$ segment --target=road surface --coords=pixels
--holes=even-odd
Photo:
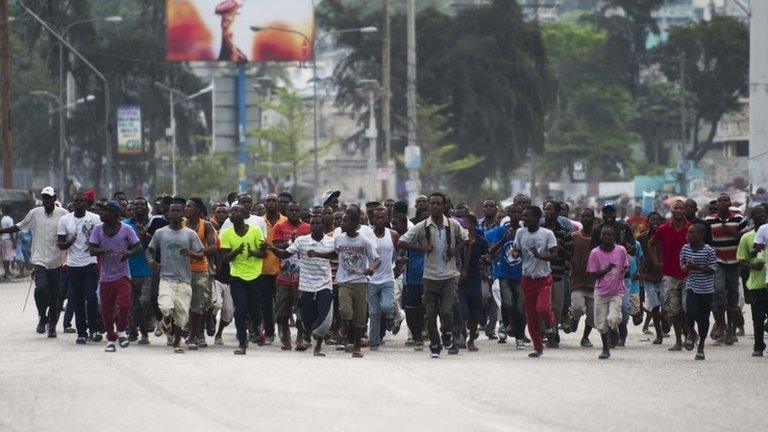
[[[0,431],[143,431],[147,430],[190,431],[282,430],[343,431],[356,429],[367,431],[541,431],[756,430],[764,428],[768,377],[768,358],[751,358],[752,330],[733,347],[709,347],[705,362],[695,362],[691,352],[667,353],[669,345],[651,346],[649,337],[633,326],[626,348],[614,350],[610,361],[597,361],[599,337],[593,332],[594,349],[578,348],[578,335],[564,335],[560,350],[546,350],[543,358],[529,360],[527,351],[517,351],[512,344],[500,345],[481,336],[478,352],[429,359],[426,352],[415,352],[403,346],[405,330],[377,352],[366,351],[363,360],[329,349],[327,358],[314,358],[310,352],[282,352],[278,346],[252,348],[245,357],[231,354],[235,344],[233,329],[225,335],[225,344],[175,356],[159,337],[148,346],[132,345],[115,353],[104,353],[104,343],[76,346],[75,335],[61,333],[53,341],[35,333],[36,318],[32,296],[25,313],[20,312],[30,282],[0,283]]]

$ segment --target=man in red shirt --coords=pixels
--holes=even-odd
[[[672,206],[672,219],[658,227],[651,240],[651,247],[656,248],[657,255],[661,260],[665,296],[663,310],[667,318],[671,320],[675,333],[676,343],[668,351],[682,351],[682,291],[684,287],[685,274],[680,266],[680,253],[683,247],[687,242],[687,233],[691,223],[685,219],[685,208],[682,200],[677,200]]]
[[[282,350],[291,350],[291,337],[289,323],[291,312],[298,299],[299,273],[299,260],[295,255],[280,261],[280,271],[276,280],[275,318],[278,323],[281,334]],[[288,205],[286,213],[287,219],[276,223],[273,228],[273,245],[279,249],[286,249],[297,237],[311,233],[310,225],[300,220],[300,205],[294,202]],[[296,341],[296,350],[305,351],[308,345],[303,334],[299,330]],[[301,325],[296,327],[301,329]]]

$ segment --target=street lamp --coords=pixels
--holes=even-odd
[[[368,166],[369,172],[376,172],[376,139],[378,135],[375,116],[375,104],[376,94],[382,92],[383,90],[380,86],[378,81],[374,79],[363,79],[357,81],[358,91],[363,92],[367,92],[369,100],[369,125],[365,132],[365,136],[369,141],[369,145]],[[376,178],[374,175],[374,186],[371,190],[375,190],[375,184]]]
[[[65,108],[59,111],[59,133],[60,147],[61,181],[62,199],[66,199],[66,191],[64,187],[68,172],[68,161],[65,161],[66,145],[66,118],[68,115],[68,109]],[[124,19],[120,16],[108,16],[110,17],[97,18],[78,20],[71,23],[64,28],[61,33],[62,38],[65,38],[70,29],[77,25],[86,23],[102,21],[112,23],[120,23]],[[59,42],[59,100],[63,102],[64,98],[65,79],[64,62],[64,44]]]
[[[81,60],[104,84],[104,128],[105,142],[107,180],[107,192],[111,195],[112,187],[112,148],[110,144],[109,125],[110,103],[110,89],[108,81],[105,76],[65,39],[62,35],[57,32],[44,20],[36,14],[21,0],[19,0],[18,5],[23,8],[25,12],[35,19],[47,31]]]
[[[185,102],[210,92],[214,89],[212,84],[191,95],[187,95],[176,89],[159,82],[155,81],[154,84],[159,87],[169,92],[170,100],[169,104],[170,108],[170,126],[167,130],[167,135],[170,135],[172,139],[172,151],[171,155],[172,171],[172,194],[177,196],[177,165],[176,161],[177,143],[176,139],[177,139],[175,115],[175,104]],[[180,96],[182,100],[176,101],[174,100],[174,95]]]
[[[292,29],[278,27],[260,26],[251,26],[250,29],[254,32],[269,30],[279,31],[296,34],[302,37],[308,43],[312,45],[312,71],[313,93],[313,148],[314,158],[313,163],[314,189],[313,193],[314,199],[318,199],[319,189],[319,168],[318,155],[319,151],[318,144],[318,107],[317,84],[318,79],[317,74],[317,65],[316,50],[317,42],[331,35],[351,33],[357,33],[368,34],[378,32],[378,28],[373,26],[350,29],[345,29],[326,32],[313,40],[303,33]]]

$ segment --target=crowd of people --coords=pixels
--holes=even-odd
[[[377,351],[406,324],[408,335],[405,345],[437,359],[443,353],[475,352],[480,335],[503,344],[513,337],[516,350],[533,345],[528,357],[539,358],[546,348],[559,349],[561,333],[581,332],[580,347],[592,348],[592,329],[600,335],[600,359],[610,359],[612,349],[626,345],[629,322],[656,336],[650,345],[661,345],[669,338],[669,351],[696,350],[695,359],[703,361],[706,338],[720,345],[734,345],[744,333],[743,304],[750,303],[754,334],[753,356],[763,356],[768,302],[765,261],[768,231],[766,206],[756,205],[743,214],[733,209],[729,195],[720,195],[701,219],[695,200],[673,202],[670,220],[655,212],[618,220],[616,203],[604,202],[599,217],[591,208],[572,213],[567,205],[547,197],[540,208],[520,193],[506,209],[490,198],[482,203],[482,217],[477,217],[466,202],[453,205],[447,195],[438,192],[416,198],[410,219],[408,202],[391,200],[343,205],[339,191],[325,191],[318,206],[301,207],[288,192],[266,194],[258,203],[248,194],[230,194],[227,202],[208,205],[197,197],[161,196],[152,201],[118,192],[110,199],[96,200],[92,192],[76,192],[71,203],[60,203],[52,186],[41,190],[42,206],[32,209],[18,224],[4,219],[1,231],[5,266],[9,244],[20,231],[31,232],[31,264],[38,318],[36,332],[55,339],[62,311],[64,333],[76,333],[76,344],[100,343],[106,334],[106,352],[162,340],[177,353],[205,348],[212,337],[215,345],[224,345],[224,329],[234,320],[237,356],[245,354],[250,347],[277,344],[285,351],[311,349],[315,356],[324,356],[323,343],[363,358],[363,349]]]

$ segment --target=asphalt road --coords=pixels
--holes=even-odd
[[[405,330],[377,352],[366,351],[363,360],[329,349],[327,358],[314,358],[310,352],[281,352],[278,346],[252,348],[246,356],[232,356],[235,341],[232,328],[225,336],[225,345],[175,356],[159,337],[148,346],[132,345],[115,353],[104,353],[104,343],[76,346],[73,334],[62,334],[54,341],[35,333],[36,315],[32,297],[24,315],[21,311],[29,282],[0,284],[0,431],[134,431],[157,430],[177,431],[284,430],[343,431],[356,429],[367,431],[541,431],[756,430],[766,428],[765,408],[768,397],[768,358],[751,358],[752,330],[733,347],[708,347],[706,362],[694,362],[692,352],[667,353],[668,344],[653,347],[648,336],[632,327],[626,348],[614,350],[610,361],[597,361],[599,337],[593,332],[594,349],[579,348],[577,335],[564,335],[560,350],[547,350],[541,359],[528,359],[527,352],[480,338],[479,352],[429,359],[426,352],[415,352],[403,346]]]

